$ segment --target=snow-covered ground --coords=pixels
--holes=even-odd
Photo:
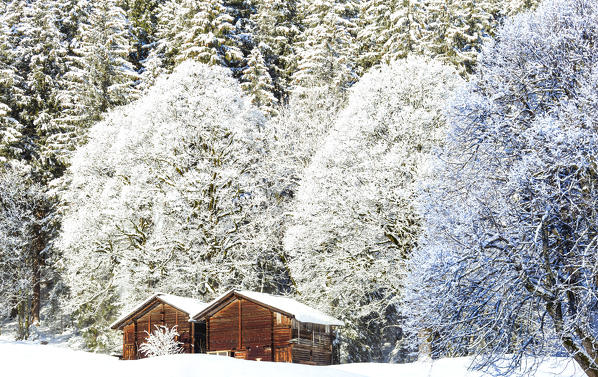
[[[445,359],[432,362],[420,362],[409,364],[387,364],[365,363],[320,367],[291,364],[235,360],[227,357],[198,354],[174,355],[136,361],[121,361],[113,357],[74,350],[58,346],[0,340],[0,365],[4,375],[11,375],[15,372],[22,376],[65,377],[128,377],[132,376],[157,377],[188,377],[216,375],[227,377],[394,377],[479,377],[481,372],[467,372],[468,358]],[[584,375],[572,362],[565,359],[553,359],[542,364],[535,377],[583,377]]]

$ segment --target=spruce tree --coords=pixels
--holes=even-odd
[[[256,47],[251,53],[248,60],[247,67],[243,72],[241,86],[251,99],[252,103],[262,110],[266,115],[273,116],[277,114],[276,106],[276,99],[273,93],[273,89],[272,80],[265,64],[261,53],[259,47]]]
[[[423,11],[426,26],[422,36],[422,45],[426,54],[452,64],[463,74],[472,72],[482,43],[492,37],[500,19],[500,0],[485,0],[481,1],[465,0],[431,0],[424,4]]]
[[[356,28],[357,2],[350,0],[330,0],[315,2],[305,0],[299,4],[301,17],[303,18],[304,28],[298,43],[298,53],[299,59],[297,69],[293,76],[293,84],[296,91],[302,92],[314,87],[323,86],[341,93],[356,81],[356,71],[353,51],[354,47]]]
[[[80,24],[77,37],[73,47],[74,55],[69,57],[69,70],[65,77],[67,82],[66,89],[61,92],[61,98],[63,105],[63,116],[57,120],[63,125],[72,127],[74,133],[80,133],[80,128],[88,125],[93,121],[100,119],[102,113],[115,106],[125,104],[137,96],[138,91],[135,86],[139,77],[133,66],[128,59],[131,44],[129,38],[129,24],[122,8],[116,5],[115,0],[102,0],[90,4],[89,19]]]
[[[300,32],[297,17],[297,0],[260,0],[257,4],[257,9],[254,17],[255,31],[254,36],[255,42],[259,45],[269,72],[273,82],[273,93],[279,101],[286,102],[290,93],[291,76],[296,68],[297,59],[295,42]]]

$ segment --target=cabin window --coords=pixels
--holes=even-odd
[[[325,332],[326,334],[330,334],[330,329],[331,331],[330,325],[326,325],[325,328]]]
[[[276,322],[277,324],[281,324],[282,322],[282,317],[281,313],[276,313]]]

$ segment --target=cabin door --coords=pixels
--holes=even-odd
[[[134,360],[136,355],[135,344],[135,336],[134,329],[125,329],[124,335],[123,356],[123,360]]]
[[[285,346],[283,347],[277,347],[275,348],[274,357],[274,361],[277,362],[291,362],[291,347],[289,346]]]

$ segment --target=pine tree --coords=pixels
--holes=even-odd
[[[382,62],[387,63],[405,57],[410,53],[419,52],[419,46],[423,25],[422,26],[421,1],[415,0],[394,0],[390,1],[378,0],[369,0],[362,3],[360,8],[358,41],[359,47],[359,56],[358,60],[361,74],[372,66]]]
[[[314,2],[305,0],[299,3],[300,13],[303,20],[304,30],[299,38],[297,54],[300,58],[297,65],[297,69],[293,76],[294,90],[300,92],[308,90],[313,87],[322,86],[341,93],[356,81],[356,71],[353,53],[356,29],[355,20],[357,12],[356,2],[351,0],[329,0]]]
[[[116,4],[115,0],[100,0],[90,4],[89,19],[80,24],[77,37],[74,43],[73,49],[74,55],[69,57],[69,70],[65,76],[68,87],[59,94],[64,107],[63,116],[57,121],[66,127],[70,126],[75,134],[81,134],[80,128],[100,118],[102,113],[115,106],[124,104],[135,98],[138,92],[135,86],[139,77],[133,66],[128,60],[130,48],[129,31],[129,25],[123,10]]]
[[[239,39],[236,34],[235,18],[231,15],[232,11],[225,6],[222,0],[170,0],[160,6],[158,13],[157,47],[153,50],[145,63],[144,86],[150,86],[158,75],[171,72],[177,65],[186,60],[192,60],[211,65],[218,65],[228,67],[235,71],[244,67],[244,55],[239,43]]]
[[[481,1],[467,0],[431,0],[424,4],[422,11],[425,16],[425,28],[422,34],[422,46],[426,54],[452,64],[456,66],[462,74],[471,73],[475,64],[482,43],[492,37],[500,19],[500,0],[485,0]]]
[[[266,65],[273,82],[273,93],[280,102],[286,102],[290,93],[291,78],[296,66],[295,40],[300,32],[297,17],[297,0],[260,0],[257,4],[257,10],[254,16],[255,29],[254,38],[257,45],[259,45]]]
[[[266,114],[270,116],[277,116],[276,103],[276,98],[274,97],[273,90],[272,80],[266,67],[261,53],[259,47],[255,47],[249,57],[247,67],[243,72],[241,86],[251,99],[252,103],[262,110]]]
[[[132,59],[137,70],[142,67],[144,61],[148,56],[151,50],[154,48],[157,41],[158,25],[158,13],[159,7],[165,0],[121,0],[121,6],[126,13],[128,19],[131,24],[131,31],[134,37],[132,43],[133,51],[131,51]]]

